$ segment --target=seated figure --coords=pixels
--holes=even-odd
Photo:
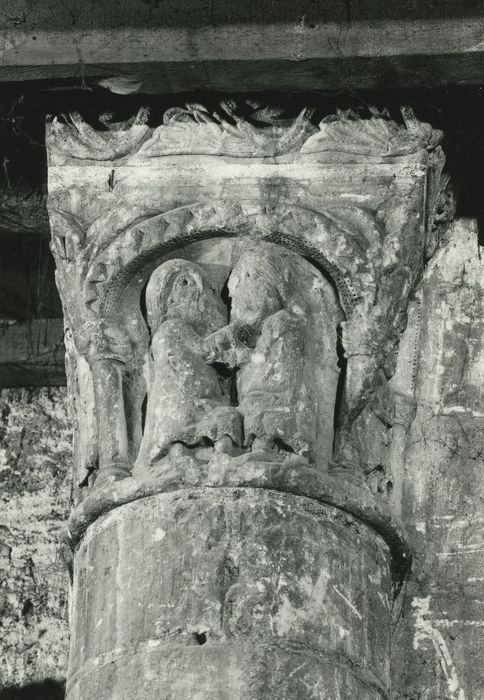
[[[174,259],[161,264],[151,276],[146,292],[147,314],[152,336],[146,419],[137,464],[143,468],[148,468],[164,457],[172,445],[179,443],[187,447],[214,445],[220,451],[229,450],[231,445],[240,445],[242,438],[242,418],[240,412],[230,405],[230,393],[215,368],[208,363],[215,360],[206,340],[227,324],[227,311],[218,292],[213,286],[200,266],[184,259]]]
[[[275,246],[268,244],[247,249],[241,254],[232,271],[228,284],[232,303],[231,326],[240,329],[239,333],[252,338],[253,351],[247,361],[240,363],[237,378],[239,409],[244,417],[245,444],[254,451],[278,449],[303,456],[312,461],[316,438],[316,407],[314,397],[314,382],[312,357],[308,357],[308,320],[303,300],[298,290],[298,284],[293,275],[288,255]]]

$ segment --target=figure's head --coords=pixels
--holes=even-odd
[[[261,243],[259,246],[250,248],[243,251],[234,266],[228,282],[229,291],[232,302],[232,310],[231,315],[233,321],[251,325],[258,325],[266,318],[284,307],[288,296],[289,278],[289,268],[285,260],[285,253],[272,244]]]
[[[160,265],[152,274],[146,289],[146,303],[148,320],[152,333],[167,319],[177,319],[185,321],[194,327],[202,333],[208,333],[218,329],[227,323],[227,311],[216,288],[205,275],[201,267],[190,261],[182,259],[172,259]]]

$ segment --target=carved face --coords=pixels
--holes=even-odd
[[[206,276],[201,268],[193,262],[180,259],[175,259],[162,264],[154,271],[147,286],[146,297],[148,320],[153,333],[160,324],[169,319],[182,320],[196,328],[201,333],[209,333],[220,328],[227,323],[227,311],[216,288]]]
[[[277,251],[264,246],[256,250],[250,250],[243,253],[238,260],[233,269],[229,279],[228,285],[232,303],[232,321],[251,326],[258,326],[266,318],[284,307],[284,300],[287,295],[288,279],[288,271],[283,255],[279,255]]]

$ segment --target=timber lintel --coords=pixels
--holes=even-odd
[[[0,30],[0,81],[49,80],[72,80],[81,87],[86,88],[99,84],[117,93],[171,93],[196,90],[247,91],[274,89],[298,91],[308,90],[370,88],[482,83],[484,79],[484,29],[481,17],[337,21],[311,21],[304,15],[295,22],[260,22],[193,26],[188,21],[185,25],[84,27],[72,24],[64,29],[38,28],[28,29],[28,22]]]

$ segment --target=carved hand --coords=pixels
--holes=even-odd
[[[252,347],[249,347],[249,342],[252,346],[252,335],[248,329],[237,324],[230,324],[208,336],[204,341],[204,347],[206,354],[206,359],[208,363],[221,362],[231,368],[234,368],[250,361],[252,353]]]

